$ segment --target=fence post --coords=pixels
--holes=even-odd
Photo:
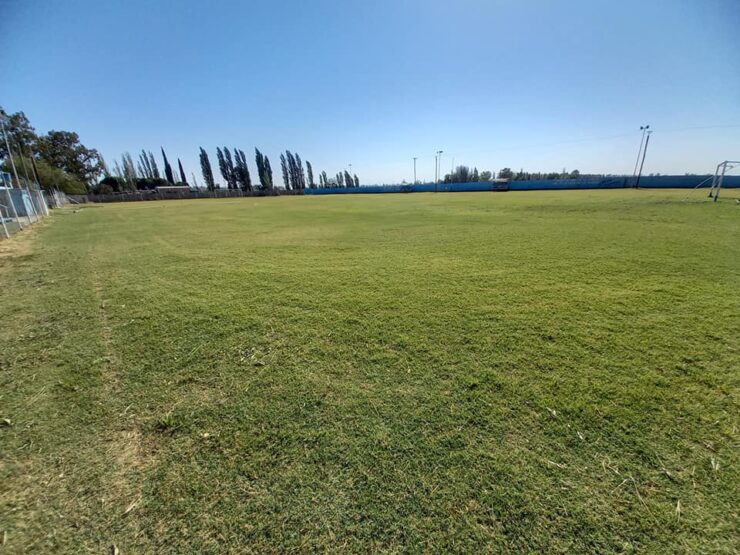
[[[30,201],[30,206],[31,210],[33,213],[34,220],[32,222],[30,213],[28,216],[29,218],[29,224],[32,223],[37,222],[39,218],[36,209],[33,197],[31,194],[30,190],[28,188],[24,190],[27,194]]]
[[[3,229],[6,239],[9,239],[10,237],[5,221],[5,217],[2,212],[2,207],[3,209],[4,205],[0,204],[0,220],[2,221],[2,225]]]
[[[10,193],[10,188],[5,187],[5,191],[9,202],[9,205],[12,210],[13,215],[18,225],[20,230],[24,229],[19,217],[11,194]]]

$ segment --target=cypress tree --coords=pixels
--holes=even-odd
[[[359,188],[360,185],[359,180],[356,174],[354,174],[354,186]]]
[[[175,183],[173,174],[172,169],[168,161],[165,153],[162,146],[161,150],[164,162],[164,168],[166,180],[171,184]]]
[[[178,164],[181,181],[183,183],[187,184],[187,182],[183,167],[179,158],[178,159]]]
[[[350,175],[348,171],[344,170],[344,181],[347,187],[351,188],[354,187],[354,182],[351,175]]]

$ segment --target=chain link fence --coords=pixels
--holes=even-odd
[[[34,183],[30,183],[25,180],[19,180],[14,187],[9,174],[0,171],[0,236],[4,239],[8,239],[15,234],[33,225],[50,214],[50,208],[55,208],[63,206],[68,203],[67,195],[59,191],[43,191]]]

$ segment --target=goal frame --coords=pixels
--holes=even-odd
[[[740,165],[740,161],[734,160],[725,160],[717,165],[714,176],[713,176],[711,188],[709,194],[709,198],[713,198],[715,202],[718,200],[725,175],[728,171]]]

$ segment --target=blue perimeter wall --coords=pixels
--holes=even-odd
[[[555,190],[608,189],[630,188],[635,180],[631,177],[609,177],[598,179],[532,180],[524,181],[512,181],[508,183],[488,182],[450,183],[430,184],[407,185],[363,186],[356,188],[329,188],[305,189],[303,194],[310,195],[341,194],[401,193],[420,192],[459,192],[492,191]],[[708,189],[711,185],[711,176],[643,176],[640,181],[640,188],[696,188],[700,183],[702,188]],[[723,188],[740,188],[740,176],[724,176]]]

